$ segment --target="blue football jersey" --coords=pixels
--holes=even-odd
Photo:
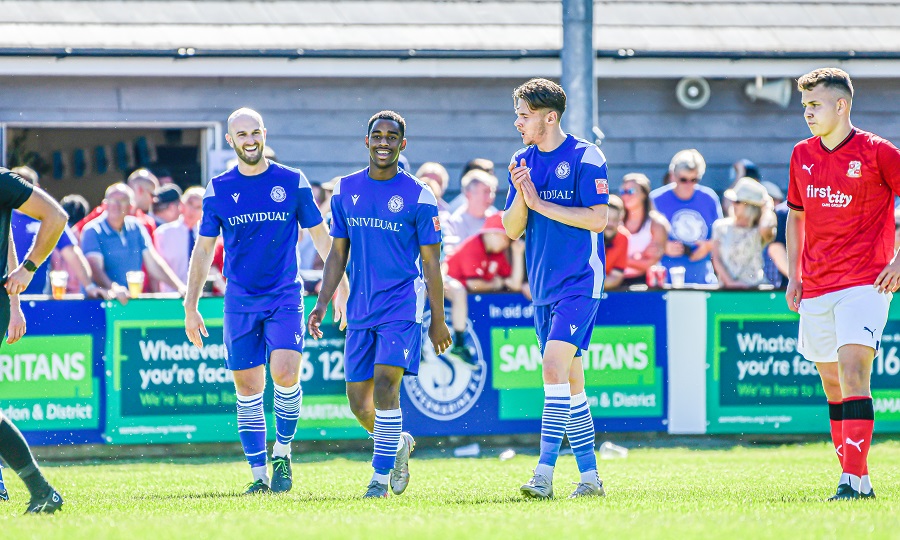
[[[668,219],[671,225],[669,239],[681,242],[690,247],[696,247],[698,242],[709,240],[712,235],[712,226],[716,220],[723,217],[720,201],[715,191],[706,186],[697,185],[691,200],[682,200],[674,194],[675,183],[671,183],[652,191],[650,196],[656,209]],[[691,261],[688,256],[670,257],[665,255],[660,263],[667,268],[685,267],[685,282],[699,284],[716,284],[717,280],[711,260],[711,253],[697,261]]]
[[[525,234],[526,246],[526,266],[534,304],[539,305],[550,304],[568,296],[587,296],[600,299],[605,275],[605,248],[602,234],[564,224],[529,210]],[[607,165],[605,157],[596,145],[569,134],[563,144],[551,152],[542,152],[534,145],[521,149],[513,156],[511,163],[519,164],[523,158],[530,169],[530,176],[541,199],[566,207],[588,207],[608,203],[609,195]],[[506,205],[508,210],[517,192],[508,174],[509,190]]]
[[[301,170],[270,162],[268,169],[258,176],[243,176],[236,167],[212,179],[207,187],[203,202],[203,213],[199,231],[202,236],[215,237],[222,233],[224,244],[224,274],[228,279],[225,297],[225,312],[251,312],[268,310],[287,304],[299,305],[301,301],[302,285],[297,262],[298,227],[309,228],[322,223],[322,216],[316,205],[309,182]]]
[[[369,328],[385,322],[398,321],[422,322],[425,299],[425,285],[420,263],[420,246],[441,243],[440,225],[436,198],[428,186],[403,170],[390,180],[381,181],[370,178],[367,168],[340,179],[336,184],[331,202],[332,214],[331,235],[336,238],[349,238],[350,252],[347,270],[351,290],[348,305],[348,327],[355,329]]]

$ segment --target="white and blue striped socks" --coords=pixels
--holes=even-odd
[[[299,382],[289,387],[284,387],[274,384],[274,407],[276,434],[276,441],[273,447],[273,457],[291,457],[291,443],[296,432],[302,401],[302,389]]]
[[[402,427],[402,414],[400,408],[392,410],[375,410],[374,439],[374,450],[372,462],[372,466],[375,471],[372,479],[387,485],[390,471],[394,466],[396,455],[400,442]]]
[[[535,474],[540,474],[552,478],[553,472],[558,456],[569,418],[570,406],[570,383],[544,385],[545,396],[541,427],[540,457],[538,465],[535,470]]]
[[[595,440],[595,431],[593,421],[585,392],[571,396],[571,403],[570,416],[566,430],[569,443],[574,453],[581,476],[581,481],[587,483],[597,483],[597,460],[594,452]]]
[[[266,422],[263,407],[263,392],[248,396],[237,395],[237,413],[238,431],[242,446],[255,480],[263,480],[268,486],[269,480],[266,468],[267,459],[266,444]]]

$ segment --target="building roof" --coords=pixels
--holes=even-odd
[[[558,0],[354,0],[227,1],[193,0],[0,0],[0,57],[184,57],[318,58],[463,59],[484,58],[558,58],[562,42],[562,2]],[[603,0],[594,2],[594,46],[600,58],[621,59],[660,58],[900,60],[900,3],[880,0]]]
[[[4,19],[0,26],[0,49],[64,48],[133,51],[172,50],[192,46],[196,51],[323,50],[379,51],[384,50],[558,50],[562,43],[562,4],[552,0],[429,1],[415,0],[297,0],[285,1],[133,0],[1,0],[0,7]],[[595,48],[602,51],[632,50],[636,52],[816,52],[900,52],[900,4],[891,1],[859,0],[731,0],[662,1],[658,0],[609,0],[595,2]]]

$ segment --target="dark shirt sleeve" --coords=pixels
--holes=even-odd
[[[780,243],[786,246],[786,225],[788,214],[788,207],[779,205],[779,208],[776,208],[775,212],[777,221],[777,226],[776,235],[772,243]]]
[[[31,195],[33,191],[34,187],[20,176],[5,168],[0,168],[0,208],[4,208],[15,209],[20,207]]]

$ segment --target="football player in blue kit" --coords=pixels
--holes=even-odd
[[[452,345],[451,333],[445,322],[442,280],[440,266],[441,236],[436,197],[428,186],[397,166],[400,153],[406,146],[406,121],[394,111],[382,111],[370,118],[365,143],[369,151],[369,167],[340,179],[335,185],[331,204],[333,245],[325,263],[323,282],[316,306],[309,316],[309,331],[316,339],[322,336],[319,326],[327,305],[345,270],[350,281],[345,352],[345,376],[350,407],[360,423],[374,438],[373,473],[365,498],[387,498],[389,485],[394,494],[402,494],[409,482],[408,460],[415,443],[411,435],[402,430],[399,390],[403,375],[417,375],[422,347],[422,325],[426,294],[431,307],[431,321],[428,335],[437,354],[441,354]]]
[[[208,184],[203,201],[203,214],[189,267],[188,290],[184,303],[186,332],[192,344],[202,348],[202,336],[209,336],[198,308],[198,301],[211,264],[218,235],[222,233],[225,247],[224,274],[228,279],[224,302],[224,339],[227,351],[226,367],[232,371],[237,394],[237,415],[239,436],[254,479],[245,493],[286,492],[292,488],[291,443],[297,428],[302,398],[299,380],[304,336],[302,293],[303,285],[298,273],[297,250],[299,227],[307,228],[317,250],[324,259],[331,248],[331,239],[315,202],[309,181],[300,170],[279,164],[264,157],[266,131],[261,115],[250,109],[242,108],[229,115],[226,140],[238,156],[237,166],[212,179]],[[266,382],[265,367],[267,361],[273,381],[276,440],[272,452],[273,472],[271,481],[267,473],[266,425],[263,407],[263,394]],[[335,318],[342,319],[346,304],[347,286],[342,285],[335,300]]]
[[[603,484],[598,475],[594,447],[594,427],[586,394],[581,352],[589,343],[603,288],[605,273],[605,257],[603,231],[606,226],[609,194],[606,159],[597,146],[563,131],[559,123],[566,106],[566,94],[559,85],[546,79],[532,79],[515,89],[513,96],[517,117],[515,124],[526,146],[514,154],[509,166],[509,190],[503,222],[510,239],[526,238],[526,263],[535,309],[535,327],[543,358],[544,404],[541,427],[540,458],[531,480],[520,488],[525,497],[545,499],[553,497],[553,473],[564,434],[568,437],[582,477],[570,498],[604,495]]]

